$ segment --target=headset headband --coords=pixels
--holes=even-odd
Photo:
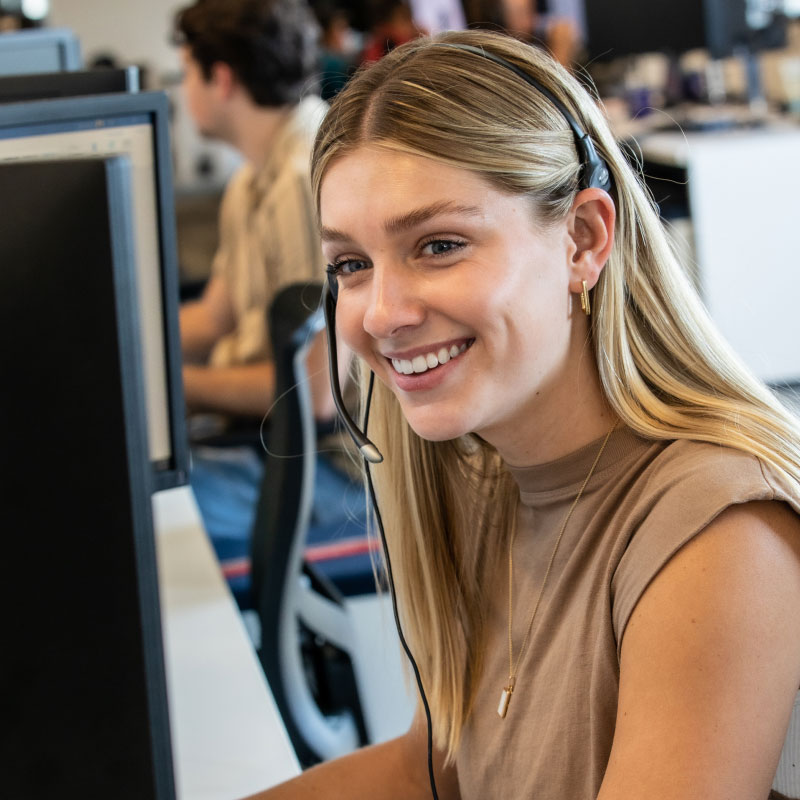
[[[599,188],[609,192],[611,188],[610,172],[605,162],[598,154],[588,133],[585,133],[575,118],[553,92],[515,64],[493,53],[471,45],[458,43],[438,42],[434,46],[455,49],[471,53],[491,61],[511,71],[547,98],[563,117],[571,129],[575,138],[576,148],[582,169],[579,180],[579,188]]]

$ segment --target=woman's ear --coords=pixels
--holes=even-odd
[[[613,244],[616,214],[614,202],[608,193],[598,188],[589,188],[581,191],[576,195],[568,219],[568,230],[572,244],[570,256],[570,291],[580,294],[585,280],[588,289],[593,288],[610,255]]]

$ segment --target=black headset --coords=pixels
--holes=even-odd
[[[375,445],[366,437],[375,373],[370,374],[364,418],[364,431],[360,429],[350,415],[345,405],[340,387],[335,322],[335,314],[338,291],[337,277],[329,268],[322,298],[327,334],[330,380],[334,402],[342,421],[365,461],[367,482],[379,530],[392,601],[395,621],[401,643],[414,672],[427,720],[427,736],[428,770],[433,800],[438,800],[433,764],[432,727],[430,710],[416,662],[405,639],[398,613],[391,563],[382,520],[375,496],[369,465],[383,462],[383,456]],[[440,42],[434,45],[469,52],[494,62],[514,73],[548,99],[564,118],[572,130],[580,163],[579,189],[598,188],[608,192],[611,188],[611,178],[607,164],[598,154],[592,141],[563,103],[546,87],[514,64],[499,56],[472,45]]]

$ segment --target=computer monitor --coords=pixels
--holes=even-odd
[[[652,2],[637,0],[585,0],[587,48],[589,62],[602,61],[649,52],[664,52],[678,54],[704,47],[714,59],[731,56],[741,47],[757,50],[781,46],[785,38],[784,17],[773,0],[656,0]]]
[[[61,28],[45,29],[47,28],[17,31],[0,35],[0,75],[38,73],[80,69],[82,65],[79,40],[71,30]]]
[[[140,91],[139,68],[135,66],[119,69],[98,69],[0,76],[0,103],[6,103],[79,96],[125,92],[134,93]]]
[[[3,577],[0,600],[5,608],[0,675],[4,737],[3,795],[30,800],[64,797],[86,800],[175,800],[151,497],[135,285],[137,274],[133,234],[130,161],[121,157],[0,164],[0,196],[13,198],[0,213],[0,372],[5,386],[0,394],[0,469],[3,475]]]
[[[48,100],[4,105],[0,117],[0,162],[41,160],[90,155],[127,154],[132,160],[134,216],[140,317],[142,330],[149,446],[154,478],[154,490],[180,485],[187,482],[189,456],[183,395],[178,317],[178,272],[167,98],[161,91]],[[42,194],[46,195],[48,187],[41,187]]]
[[[784,47],[786,43],[786,16],[780,3],[775,0],[705,0],[706,12],[706,46],[712,58],[724,58],[734,55],[738,52],[756,52]]]

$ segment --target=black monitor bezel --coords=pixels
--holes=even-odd
[[[131,66],[125,68],[111,69],[75,70],[71,71],[40,73],[27,73],[16,75],[0,75],[0,104],[23,102],[34,102],[40,100],[114,93],[121,92],[138,92],[140,87],[138,66]]]
[[[135,94],[113,94],[64,98],[5,104],[0,115],[0,129],[40,124],[77,122],[130,115],[143,115],[150,118],[154,152],[162,300],[162,314],[165,330],[165,351],[171,454],[170,463],[164,466],[153,465],[153,492],[184,485],[188,482],[189,450],[185,416],[178,310],[179,284],[171,150],[169,134],[169,103],[165,92],[144,92]]]

